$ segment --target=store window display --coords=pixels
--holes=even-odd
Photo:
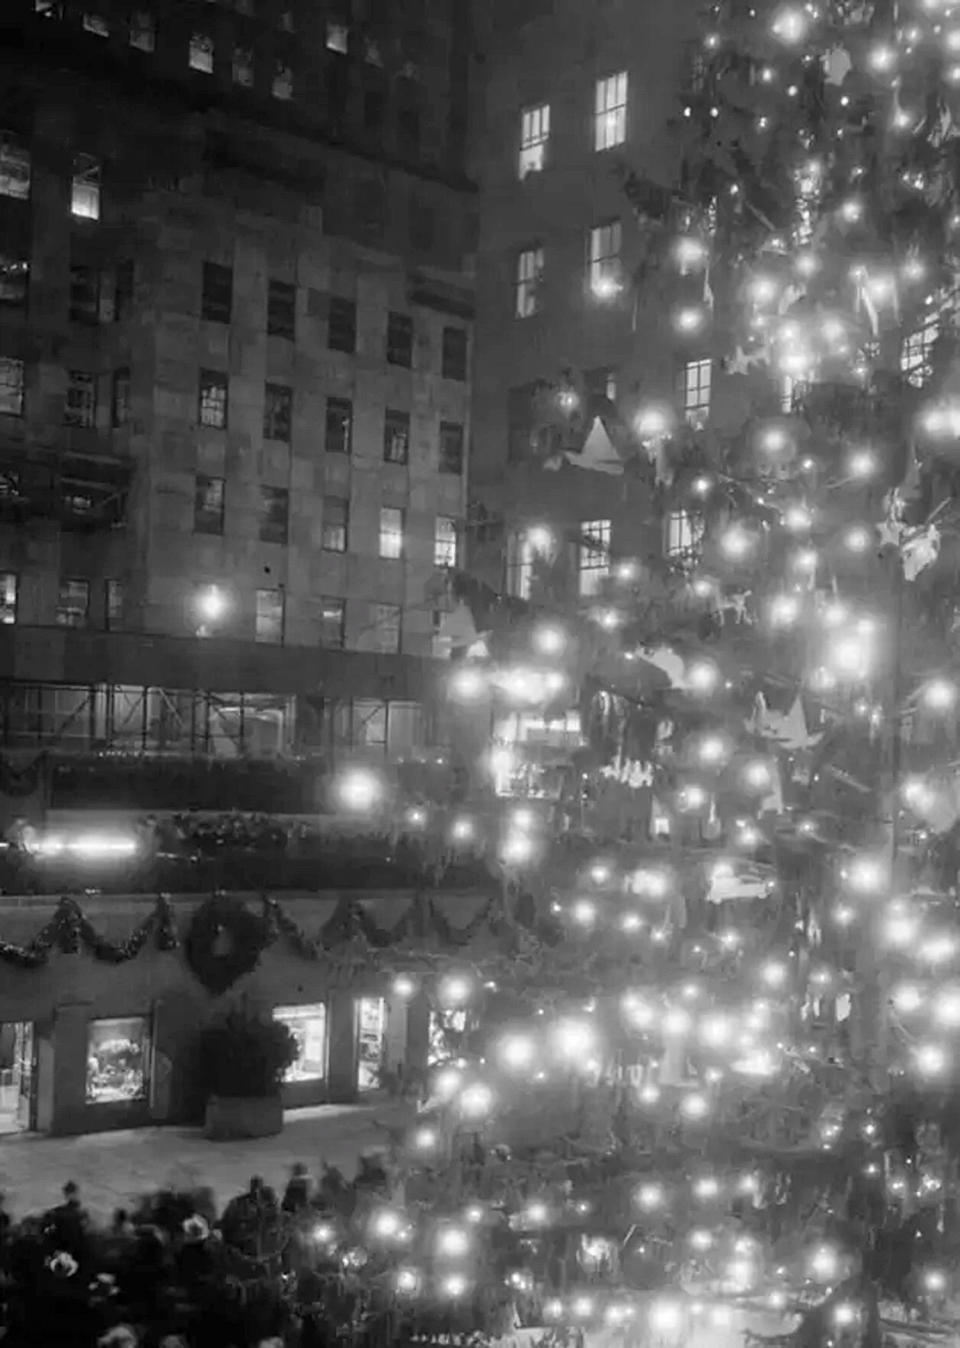
[[[145,1099],[147,1094],[149,1050],[148,1022],[145,1016],[92,1021],[88,1027],[86,1098],[88,1104],[126,1103]]]
[[[327,1017],[325,1003],[308,1005],[275,1007],[274,1019],[286,1025],[294,1035],[297,1046],[297,1057],[287,1070],[284,1077],[286,1083],[323,1081],[326,1077],[327,1059]]]

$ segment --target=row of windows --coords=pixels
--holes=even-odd
[[[618,72],[595,81],[592,120],[593,149],[598,152],[617,147],[626,142],[628,115],[628,72]],[[521,180],[531,173],[541,171],[547,166],[551,126],[551,109],[549,103],[525,107],[521,110],[518,172]]]
[[[85,627],[93,620],[101,622],[105,630],[120,630],[123,625],[125,596],[123,582],[118,579],[108,579],[103,582],[99,613],[93,613],[94,603],[90,580],[64,576],[59,583],[55,620],[57,625],[67,627]],[[19,598],[19,576],[13,572],[0,572],[0,625],[11,625],[17,622]]]
[[[592,294],[599,299],[610,299],[623,289],[622,224],[619,219],[609,219],[594,226],[588,231],[586,242],[586,280]],[[517,251],[514,269],[514,313],[517,318],[528,318],[540,312],[542,307],[545,266],[545,249],[540,243],[530,243]]]
[[[32,172],[31,154],[28,142],[12,131],[0,130],[0,195],[26,201],[30,195]],[[99,159],[93,155],[78,152],[72,157],[70,210],[74,219],[95,221],[100,218],[101,208],[102,167]]]

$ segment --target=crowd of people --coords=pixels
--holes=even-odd
[[[162,1191],[144,1198],[134,1210],[118,1209],[107,1228],[92,1221],[75,1183],[65,1184],[60,1205],[42,1214],[15,1219],[0,1200],[0,1344],[5,1348],[237,1348],[314,1348],[331,1340],[331,1303],[339,1272],[317,1235],[318,1223],[342,1223],[359,1204],[385,1200],[389,1179],[381,1162],[367,1160],[349,1185],[336,1170],[326,1169],[316,1184],[303,1164],[296,1165],[280,1197],[258,1176],[218,1214],[212,1191]]]

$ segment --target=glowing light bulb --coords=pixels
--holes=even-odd
[[[803,40],[809,30],[809,20],[805,12],[801,8],[783,8],[775,17],[772,26],[772,31],[777,38],[786,44],[795,45]]]
[[[870,51],[868,59],[871,67],[875,71],[881,73],[891,70],[896,62],[896,53],[892,47],[882,44],[874,48]]]
[[[689,689],[694,692],[704,694],[714,691],[719,683],[719,673],[715,665],[705,661],[694,661],[686,670],[686,681]]]
[[[854,860],[847,871],[846,879],[849,888],[855,892],[864,893],[876,892],[883,887],[886,876],[886,868],[881,862],[874,858],[868,857],[861,857]]]
[[[395,1284],[398,1292],[402,1294],[408,1295],[416,1292],[419,1285],[419,1279],[415,1271],[411,1269],[402,1268],[397,1271]]]
[[[562,628],[551,625],[544,625],[536,628],[533,634],[533,643],[536,649],[542,654],[550,656],[562,653],[566,644],[566,636]]]
[[[640,1185],[636,1193],[636,1200],[639,1207],[645,1211],[653,1211],[663,1206],[665,1199],[665,1191],[661,1185],[653,1183]]]
[[[473,839],[475,832],[473,822],[467,818],[463,817],[455,820],[451,828],[451,836],[454,841],[459,842],[465,842]]]
[[[578,924],[585,926],[592,925],[596,919],[597,913],[596,905],[588,900],[578,900],[572,907],[571,912],[574,919]]]
[[[921,694],[924,705],[931,710],[938,711],[948,711],[955,705],[957,698],[957,686],[945,679],[939,678],[930,681],[924,687]]]
[[[941,1292],[945,1290],[947,1285],[947,1279],[945,1274],[942,1270],[936,1269],[928,1269],[923,1276],[923,1284],[926,1290],[933,1292]]]
[[[853,224],[859,222],[863,215],[863,205],[861,201],[852,197],[841,204],[840,211],[841,218],[847,223]]]
[[[783,525],[792,532],[804,532],[810,529],[812,525],[812,515],[808,508],[802,505],[793,505],[783,515]]]
[[[774,453],[784,452],[789,446],[790,440],[785,430],[779,426],[769,426],[764,429],[759,438],[760,448],[767,452]]]
[[[485,672],[473,666],[466,665],[455,671],[451,676],[449,685],[451,693],[458,698],[465,700],[472,700],[482,696],[488,689],[488,680]]]
[[[485,1083],[473,1083],[464,1090],[461,1094],[459,1102],[460,1111],[465,1117],[477,1119],[488,1115],[493,1107],[494,1101],[493,1092]]]
[[[696,1180],[693,1187],[694,1196],[701,1201],[708,1201],[718,1198],[720,1191],[719,1181],[710,1176],[703,1176]]]
[[[904,984],[895,989],[892,996],[892,1000],[896,1009],[903,1014],[911,1014],[919,1010],[923,1003],[923,996],[919,989],[913,984]]]
[[[698,306],[687,306],[677,311],[675,318],[675,324],[679,332],[686,334],[692,334],[700,331],[705,324],[705,314],[703,308]]]
[[[554,1031],[553,1040],[557,1050],[564,1058],[584,1060],[595,1048],[595,1034],[593,1028],[586,1022],[568,1019],[560,1022]]]
[[[437,1253],[446,1258],[461,1258],[469,1252],[471,1242],[468,1233],[460,1227],[449,1227],[440,1231],[437,1240]]]
[[[770,620],[776,626],[789,626],[796,622],[800,615],[800,601],[796,595],[777,595],[770,603]]]
[[[374,773],[365,769],[357,768],[346,773],[336,783],[336,794],[341,804],[348,810],[355,812],[365,812],[371,810],[381,802],[384,794],[384,787],[380,778]]]
[[[709,1112],[709,1104],[704,1096],[698,1093],[686,1096],[681,1103],[680,1109],[683,1116],[691,1121],[697,1121],[703,1119]]]
[[[787,982],[788,970],[785,965],[772,961],[764,966],[761,972],[763,981],[771,988],[780,988]]]
[[[707,256],[707,248],[701,240],[692,236],[682,236],[675,245],[675,257],[681,269],[694,268],[703,264]]]
[[[444,1294],[452,1298],[458,1298],[464,1295],[467,1289],[468,1284],[466,1278],[462,1275],[458,1273],[447,1276],[441,1283],[441,1289]]]
[[[650,1329],[656,1334],[673,1334],[681,1329],[683,1322],[683,1311],[680,1303],[664,1300],[659,1300],[651,1303],[648,1313],[648,1317]]]
[[[680,801],[683,808],[688,809],[701,809],[706,803],[708,798],[705,790],[697,785],[687,785],[680,793]]]
[[[949,1066],[949,1059],[947,1053],[939,1044],[925,1044],[918,1047],[915,1052],[915,1060],[918,1071],[924,1076],[931,1077],[937,1077],[945,1074]]]
[[[503,844],[501,852],[501,858],[505,865],[519,866],[524,865],[532,859],[535,851],[535,844],[529,837],[522,833],[516,833],[506,838]]]
[[[741,559],[749,553],[752,547],[752,539],[749,533],[738,525],[734,525],[724,532],[720,540],[720,546],[725,555],[733,559]]]
[[[952,1027],[960,1026],[960,989],[952,988],[941,991],[936,998],[933,1010],[934,1019],[941,1025]]]
[[[771,780],[770,768],[764,761],[756,761],[747,765],[744,771],[744,779],[748,786],[755,790],[763,790],[770,786]]]
[[[815,1251],[810,1261],[810,1269],[812,1274],[818,1281],[827,1282],[833,1281],[837,1275],[839,1264],[837,1253],[831,1246],[822,1245]]]
[[[536,1043],[531,1037],[521,1034],[513,1034],[504,1038],[499,1045],[498,1055],[504,1065],[513,1070],[524,1070],[532,1064],[536,1056]]]
[[[408,975],[400,974],[394,978],[392,985],[392,990],[395,995],[403,999],[408,999],[417,993],[417,985],[414,979]]]
[[[384,1210],[374,1214],[371,1223],[371,1229],[374,1235],[383,1239],[388,1239],[394,1237],[400,1232],[402,1225],[401,1220],[397,1213],[388,1210]]]
[[[435,1148],[438,1140],[438,1136],[435,1130],[426,1126],[417,1130],[413,1136],[413,1144],[416,1149],[422,1151],[428,1151]]]
[[[721,736],[712,735],[704,738],[700,743],[697,750],[697,756],[702,763],[708,765],[715,765],[723,762],[728,755],[728,748],[725,740]]]
[[[778,286],[772,278],[765,276],[755,276],[750,283],[749,290],[751,299],[758,304],[770,304],[776,299],[778,292]]]
[[[654,406],[641,410],[637,415],[635,422],[636,430],[641,439],[655,439],[668,435],[672,425],[672,418],[668,410]]]
[[[874,455],[865,449],[852,453],[849,459],[847,467],[849,475],[854,478],[862,479],[870,476],[876,469],[876,460]]]

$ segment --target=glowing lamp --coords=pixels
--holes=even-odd
[[[708,694],[715,690],[719,682],[719,673],[716,666],[706,661],[695,661],[687,668],[686,675],[687,685],[691,691],[701,694]]]
[[[473,1224],[478,1224],[482,1222],[484,1217],[484,1209],[479,1205],[472,1205],[465,1210],[465,1216],[467,1221]]]
[[[448,1227],[441,1230],[437,1239],[437,1254],[444,1258],[462,1258],[467,1254],[470,1248],[470,1239],[466,1231],[458,1227]]]
[[[682,1102],[680,1108],[682,1116],[691,1121],[698,1121],[706,1117],[709,1112],[709,1103],[702,1094],[692,1094],[685,1097]]]
[[[525,539],[531,549],[539,553],[547,553],[554,547],[554,534],[544,526],[534,526],[525,531]]]
[[[903,1014],[911,1014],[919,1010],[923,1003],[923,995],[915,985],[909,984],[904,984],[895,989],[892,996],[893,1004],[897,1010]]]
[[[591,926],[596,919],[597,913],[596,905],[588,900],[578,900],[572,907],[571,911],[574,919],[577,923],[583,926]]]
[[[822,1245],[815,1250],[810,1261],[810,1272],[815,1279],[822,1282],[831,1282],[836,1278],[839,1268],[839,1261],[837,1253],[831,1246]]]
[[[555,1047],[561,1056],[570,1059],[582,1059],[595,1049],[595,1035],[592,1027],[586,1022],[568,1019],[560,1022],[555,1029],[554,1036]]]
[[[689,1033],[692,1026],[692,1020],[688,1012],[679,1007],[674,1007],[668,1011],[663,1020],[664,1033],[673,1037],[681,1037]]]
[[[474,836],[475,831],[474,826],[471,820],[467,818],[456,819],[451,828],[451,837],[456,842],[466,842],[471,840]]]
[[[558,1299],[554,1298],[549,1300],[544,1303],[544,1311],[545,1317],[552,1320],[561,1318],[563,1311],[563,1303]]]
[[[608,884],[612,876],[612,872],[610,867],[603,863],[596,863],[590,867],[590,878],[594,884],[601,885]]]
[[[771,961],[764,965],[761,974],[764,983],[771,988],[780,988],[785,984],[788,974],[788,970],[786,966],[775,961]]]
[[[408,999],[414,996],[417,990],[417,985],[414,979],[408,975],[404,974],[400,974],[395,977],[392,984],[392,990],[395,995],[403,999]]]
[[[502,850],[502,859],[505,864],[514,866],[527,864],[532,858],[535,848],[533,841],[527,836],[521,833],[510,835],[504,842]]]
[[[220,622],[226,615],[230,606],[228,596],[219,586],[211,585],[203,588],[196,593],[195,600],[195,608],[198,617],[203,624]]]
[[[499,1045],[498,1055],[504,1065],[513,1070],[524,1070],[532,1064],[536,1055],[536,1046],[534,1040],[528,1036],[520,1034],[514,1034],[504,1038]]]
[[[438,991],[439,998],[442,1004],[448,1007],[462,1006],[470,997],[472,989],[470,981],[462,975],[451,975],[441,981]]]
[[[398,1214],[389,1210],[382,1210],[373,1214],[371,1221],[371,1231],[373,1235],[381,1239],[391,1239],[398,1235],[402,1227],[402,1223]]]
[[[853,553],[863,553],[869,548],[871,541],[870,531],[864,526],[858,525],[847,530],[844,536],[844,546]]]
[[[682,236],[675,245],[675,257],[680,267],[684,270],[702,265],[705,261],[707,256],[707,249],[705,245],[700,239],[690,236]]]
[[[478,1119],[488,1116],[493,1107],[494,1101],[493,1092],[485,1083],[480,1082],[472,1084],[462,1091],[459,1101],[459,1107],[462,1115],[467,1118]]]
[[[936,1077],[941,1076],[948,1070],[949,1059],[945,1050],[939,1044],[925,1044],[919,1046],[915,1052],[915,1058],[916,1066],[921,1075],[928,1077]]]
[[[792,532],[799,533],[810,529],[812,525],[812,515],[805,506],[793,505],[783,514],[783,525]]]
[[[655,439],[665,436],[670,432],[672,421],[670,414],[666,409],[658,407],[649,407],[638,412],[635,422],[635,428],[641,439]]]
[[[421,807],[412,807],[405,812],[405,821],[410,828],[423,828],[427,822],[427,812]]]
[[[474,700],[484,695],[488,687],[488,682],[485,672],[474,666],[466,665],[455,671],[450,678],[450,690],[453,695],[463,700]]]
[[[413,1136],[413,1144],[416,1149],[420,1151],[431,1151],[436,1147],[438,1140],[437,1132],[433,1128],[424,1127],[417,1130]]]
[[[714,1242],[713,1236],[711,1232],[705,1229],[697,1228],[690,1232],[689,1241],[693,1248],[699,1251],[705,1251],[711,1248]]]
[[[687,785],[680,793],[680,803],[683,808],[693,810],[703,808],[707,801],[707,793],[703,788],[697,785]]]
[[[694,1196],[701,1201],[708,1201],[718,1198],[720,1191],[720,1187],[718,1182],[715,1178],[708,1176],[703,1176],[696,1180],[693,1187]]]
[[[723,762],[727,755],[728,750],[726,741],[722,737],[714,735],[705,737],[697,747],[697,756],[704,765],[715,765]]]
[[[886,869],[881,862],[874,858],[868,857],[861,857],[854,860],[848,869],[845,878],[850,889],[859,893],[867,893],[876,892],[883,887],[886,876]]]
[[[647,1083],[639,1090],[639,1099],[642,1104],[649,1106],[655,1105],[659,1102],[661,1094],[659,1087],[652,1083]]]
[[[705,312],[701,306],[687,306],[677,311],[675,318],[675,326],[680,333],[692,334],[700,331],[705,324]]]
[[[776,299],[778,292],[778,286],[772,278],[767,276],[755,276],[750,283],[749,290],[751,299],[757,304],[763,305],[772,303]]]
[[[510,819],[511,826],[518,831],[523,832],[531,831],[535,827],[536,821],[536,817],[531,809],[524,807],[520,807],[512,812]]]
[[[683,1322],[683,1311],[678,1302],[663,1300],[656,1300],[649,1307],[649,1323],[651,1330],[658,1334],[675,1333],[681,1329]]]
[[[842,203],[840,210],[841,219],[846,223],[852,224],[860,221],[863,215],[863,206],[862,202],[855,198],[851,198]]]
[[[543,655],[552,656],[558,655],[564,650],[566,643],[566,636],[561,628],[551,625],[542,625],[535,629],[533,635],[533,643],[536,649]]]
[[[955,1028],[960,1025],[960,989],[954,988],[943,991],[937,997],[934,1004],[933,1013],[935,1021],[939,1024]]]
[[[809,19],[804,10],[799,8],[789,7],[781,10],[775,15],[772,25],[772,32],[779,40],[789,45],[793,45],[802,41],[806,35],[809,27]]]
[[[869,54],[868,61],[871,68],[878,73],[884,73],[892,69],[896,62],[896,54],[893,48],[885,44],[880,44],[872,49]]]
[[[756,761],[747,765],[744,770],[744,781],[750,789],[758,791],[768,789],[771,783],[770,767],[764,762]]]
[[[574,1299],[571,1305],[571,1309],[575,1317],[582,1319],[587,1318],[593,1314],[594,1310],[594,1303],[591,1297],[582,1296]]]
[[[924,686],[921,695],[923,703],[928,709],[936,711],[948,711],[955,705],[957,698],[957,688],[955,684],[944,679],[933,679]]]
[[[750,534],[740,526],[734,525],[723,533],[720,539],[720,548],[727,557],[736,560],[744,558],[752,550],[753,542]]]
[[[942,1270],[936,1269],[929,1269],[923,1275],[923,1285],[927,1291],[938,1293],[945,1291],[947,1284],[947,1279],[945,1274]]]
[[[455,1299],[463,1296],[467,1289],[468,1284],[466,1278],[460,1274],[452,1274],[444,1278],[441,1284],[441,1290],[447,1296]]]
[[[327,1245],[333,1242],[335,1235],[335,1231],[333,1227],[330,1223],[320,1223],[312,1229],[311,1236],[316,1243],[322,1245]]]
[[[340,804],[351,812],[364,813],[373,810],[382,800],[384,793],[383,783],[377,775],[367,769],[355,768],[344,774],[336,785],[336,793]]]
[[[397,1292],[404,1295],[409,1295],[414,1293],[418,1290],[419,1282],[418,1276],[414,1270],[405,1268],[397,1270],[395,1284]]]
[[[636,1193],[636,1200],[639,1207],[645,1211],[653,1211],[663,1206],[665,1199],[665,1191],[660,1184],[648,1183],[640,1186]]]

